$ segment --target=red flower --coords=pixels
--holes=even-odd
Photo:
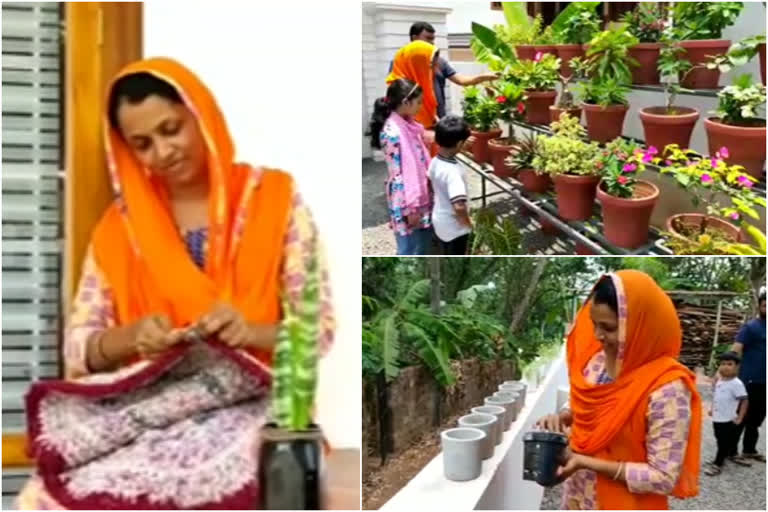
[[[517,105],[517,109],[518,113],[522,114],[525,110],[525,106],[523,102],[519,102]]]
[[[624,176],[620,176],[617,180],[619,184],[624,185],[628,182],[628,179]]]
[[[508,99],[504,96],[498,96],[496,99],[497,103],[502,104],[506,102],[507,100]]]

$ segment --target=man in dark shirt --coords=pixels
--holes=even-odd
[[[759,435],[759,428],[765,419],[766,411],[766,296],[764,288],[759,295],[759,317],[751,320],[742,327],[738,334],[732,349],[742,355],[742,361],[739,377],[745,385],[748,393],[749,406],[742,427],[744,433],[742,453],[743,457],[765,462],[765,455],[757,452],[757,443]]]
[[[454,83],[462,87],[479,84],[485,82],[497,79],[499,75],[493,73],[489,73],[477,75],[464,75],[456,72],[449,62],[441,56],[438,60],[439,72],[435,73],[433,86],[437,103],[437,115],[439,119],[446,115],[446,103],[445,92],[446,80],[450,80]],[[435,30],[433,26],[426,22],[416,22],[411,27],[409,33],[410,37],[410,41],[421,40],[434,45],[435,37]],[[390,73],[392,69],[392,64],[390,61]]]

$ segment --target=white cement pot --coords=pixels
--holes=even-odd
[[[504,406],[492,406],[489,405],[485,406],[472,407],[471,411],[473,413],[488,414],[492,414],[497,418],[497,422],[494,425],[494,444],[499,445],[503,438],[506,410]]]
[[[508,430],[511,424],[516,418],[516,407],[514,399],[494,396],[484,398],[484,405],[501,406],[505,408],[504,426],[503,429],[504,431]]]
[[[472,413],[459,418],[458,423],[458,427],[462,427],[477,428],[483,431],[486,435],[483,444],[483,448],[481,456],[483,460],[491,458],[494,454],[495,440],[495,432],[497,421],[497,417],[491,414]]]
[[[486,434],[481,429],[462,427],[446,430],[441,433],[441,443],[443,452],[444,474],[448,480],[459,481],[465,481],[475,479],[480,475],[482,467],[482,452]]]
[[[512,391],[516,391],[521,394],[522,398],[523,406],[526,400],[527,394],[527,387],[528,387],[526,383],[522,381],[506,381],[501,385],[499,386],[499,390],[502,390],[502,386],[511,386],[511,388],[504,388],[507,389],[511,389]]]
[[[511,398],[514,402],[514,415],[512,419],[514,422],[517,418],[522,408],[522,402],[519,393],[510,391],[498,391],[494,392],[493,396],[503,397],[507,398]]]

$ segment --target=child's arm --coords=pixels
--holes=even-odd
[[[740,425],[743,421],[747,411],[748,407],[748,399],[743,397],[740,401],[737,414],[737,418],[734,421],[735,424]]]
[[[458,198],[452,201],[453,210],[460,224],[471,228],[472,226],[471,220],[469,216],[469,210],[468,210],[466,198]]]

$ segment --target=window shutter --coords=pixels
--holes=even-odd
[[[61,46],[61,9],[58,3],[2,3],[2,303],[2,426],[4,434],[25,432],[24,397],[31,382],[40,379],[57,377],[59,373],[60,285],[63,210],[62,205],[62,96],[61,91],[63,58]],[[3,508],[7,509],[13,496],[26,479],[23,470],[3,470]]]

